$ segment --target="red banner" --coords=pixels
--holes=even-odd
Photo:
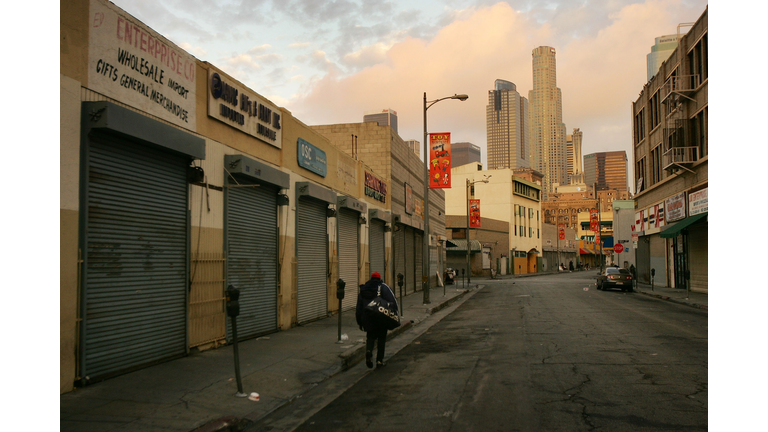
[[[429,136],[430,146],[429,144],[430,152],[429,156],[430,160],[430,188],[451,188],[451,160],[450,137],[450,133],[430,133]]]
[[[590,230],[595,232],[599,231],[599,219],[598,210],[596,209],[591,209],[590,212]]]
[[[565,225],[563,224],[559,224],[558,227],[558,238],[561,240],[565,240]]]
[[[469,199],[469,209],[470,227],[481,228],[480,209],[480,199]]]

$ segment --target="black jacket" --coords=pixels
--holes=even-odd
[[[376,331],[383,329],[377,323],[369,319],[367,315],[363,313],[364,307],[372,300],[377,297],[378,288],[381,286],[381,297],[394,305],[395,312],[399,312],[397,301],[390,287],[384,283],[381,279],[372,279],[360,286],[360,290],[358,297],[356,312],[356,318],[358,325],[363,327],[366,332]]]

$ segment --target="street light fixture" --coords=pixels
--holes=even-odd
[[[422,276],[423,298],[423,304],[430,304],[429,296],[430,288],[429,274],[430,260],[429,246],[430,242],[429,225],[429,160],[427,126],[427,111],[431,106],[440,101],[448,99],[456,99],[463,101],[468,100],[468,95],[464,94],[454,94],[456,95],[441,98],[431,101],[427,101],[427,96],[424,91],[423,100],[423,121],[424,143],[423,145],[424,151],[424,233],[422,257],[423,262],[422,267],[423,271]]]
[[[467,253],[466,257],[467,273],[467,283],[469,284],[471,281],[470,249],[470,238],[469,234],[470,226],[470,216],[469,218],[470,210],[470,187],[476,183],[488,183],[489,179],[492,175],[483,176],[486,177],[482,180],[478,180],[470,182],[469,178],[466,179],[466,189],[467,215],[466,220],[467,224],[466,229]]]

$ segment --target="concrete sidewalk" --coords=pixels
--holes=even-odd
[[[696,292],[689,292],[685,289],[674,288],[655,286],[648,284],[638,283],[634,290],[641,294],[658,298],[669,301],[704,310],[708,310],[708,294]]]
[[[60,396],[60,431],[149,431],[207,431],[238,430],[250,422],[261,418],[293,400],[329,378],[361,362],[364,358],[365,333],[357,327],[354,309],[342,313],[342,333],[349,339],[338,344],[338,314],[308,324],[238,343],[243,393],[258,392],[259,402],[235,396],[238,391],[235,373],[233,349],[231,345],[202,352],[194,350],[190,355],[80,388]],[[464,290],[460,284],[430,289],[430,305],[424,305],[422,291],[405,295],[401,306],[404,312],[401,326],[390,333],[389,338],[395,337],[463,296],[478,285],[475,281]]]

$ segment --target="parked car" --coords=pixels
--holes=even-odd
[[[602,272],[598,274],[596,284],[598,290],[604,290],[608,288],[620,288],[624,291],[631,292],[633,288],[632,285],[633,282],[631,273],[627,269],[615,267],[608,267]]]

